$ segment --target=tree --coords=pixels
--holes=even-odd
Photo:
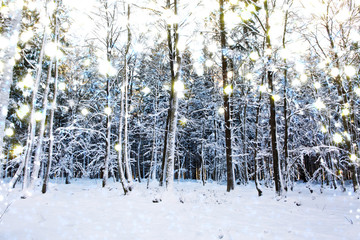
[[[224,91],[223,97],[224,101],[224,111],[225,109],[224,115],[225,131],[226,153],[227,175],[227,191],[229,192],[234,189],[234,177],[232,157],[232,147],[231,124],[231,114],[230,101],[232,89],[232,85],[228,81],[227,76],[228,78],[228,73],[227,66],[228,68],[227,58],[225,54],[227,51],[226,36],[224,14],[224,0],[219,0],[220,8],[220,34],[221,48],[222,54],[221,52],[222,75]]]
[[[167,26],[168,38],[168,44],[170,61],[171,77],[171,87],[170,108],[169,112],[170,114],[169,121],[168,140],[166,154],[167,161],[166,164],[166,188],[171,191],[173,187],[174,177],[174,170],[176,135],[177,131],[178,101],[178,95],[180,89],[175,89],[181,87],[179,85],[184,84],[180,81],[181,59],[180,53],[178,47],[179,37],[178,28],[178,24],[179,23],[175,22],[172,27],[168,22]],[[174,0],[174,15],[177,16],[178,14],[178,0]],[[167,8],[170,9],[170,0],[167,0]],[[175,60],[177,65],[177,69],[175,71]],[[171,28],[173,28],[173,34],[172,36]]]
[[[8,114],[8,108],[9,100],[10,88],[13,82],[13,69],[15,62],[15,57],[19,36],[21,25],[23,6],[24,2],[20,0],[12,3],[5,1],[3,3],[8,5],[10,10],[7,15],[0,14],[0,19],[1,25],[0,29],[1,37],[0,35],[1,43],[1,52],[3,57],[0,60],[0,127],[0,165],[1,171],[3,167],[2,163],[4,158],[3,149],[4,142],[3,141],[5,134],[5,121]]]

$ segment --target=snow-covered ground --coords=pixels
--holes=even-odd
[[[273,190],[264,188],[264,196],[259,198],[253,185],[245,186],[237,186],[234,192],[226,193],[226,186],[208,182],[205,186],[198,182],[181,182],[175,185],[174,196],[164,195],[154,182],[148,190],[145,183],[136,184],[133,192],[128,196],[124,196],[119,183],[110,183],[109,187],[102,189],[100,180],[75,180],[72,184],[68,185],[52,182],[50,191],[46,194],[37,193],[26,199],[20,199],[20,190],[16,189],[7,196],[0,196],[0,208],[2,213],[6,204],[11,202],[10,206],[2,218],[0,225],[0,239],[37,239],[119,239],[123,240],[142,239],[170,240],[217,239],[230,239],[234,240],[249,239],[299,239],[303,240],[316,239],[360,239],[360,200],[350,192],[343,193],[338,190],[326,189],[321,195],[318,186],[313,186],[315,192],[311,194],[304,184],[297,184],[293,192],[288,193],[286,198],[276,199]],[[160,198],[164,199],[157,204],[152,201]]]

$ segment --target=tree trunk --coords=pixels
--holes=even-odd
[[[258,105],[256,110],[255,129],[255,137],[254,141],[255,145],[254,150],[255,168],[255,185],[258,192],[258,197],[262,196],[262,191],[259,182],[258,170],[259,168],[259,163],[257,155],[259,149],[258,142],[258,135],[259,123],[259,119],[261,107],[261,102],[262,96],[261,91],[259,97],[258,101]]]
[[[140,164],[140,160],[141,146],[142,140],[141,142],[141,137],[140,135],[140,140],[138,146],[137,163],[137,171],[138,179],[139,183],[141,183],[141,179]]]
[[[111,150],[111,115],[109,112],[106,117],[106,149],[104,165],[102,187],[106,187],[107,182],[108,178],[109,169],[109,165]],[[107,78],[107,107],[110,107],[110,79],[108,75]],[[110,59],[110,57],[108,52],[108,62]]]
[[[270,124],[271,138],[272,153],[273,159],[273,165],[274,177],[275,187],[276,193],[280,196],[282,193],[281,174],[281,170],[279,156],[277,146],[277,142],[276,121],[276,116],[275,101],[271,94],[270,96],[269,94],[270,104],[270,121],[269,119]],[[268,78],[269,87],[272,93],[274,91],[273,84],[273,72],[269,71],[267,72]]]
[[[274,95],[273,78],[274,76],[272,71],[266,71],[269,86],[271,93],[269,96],[270,104],[270,119],[269,119],[271,139],[271,143],[273,159],[273,166],[274,176],[275,188],[277,195],[281,196],[282,192],[282,188],[281,169],[278,151],[277,144],[277,139],[276,118],[276,114],[275,101],[272,95],[273,93]],[[271,45],[269,33],[270,28],[269,21],[269,14],[268,1],[266,0],[264,2],[264,7],[266,14],[266,27],[265,25],[266,32],[266,36],[265,40],[267,49],[271,49]],[[267,64],[269,64],[271,58],[269,55]]]
[[[234,174],[232,158],[232,150],[231,127],[231,122],[230,115],[231,117],[230,108],[230,98],[231,94],[227,95],[224,91],[223,98],[224,102],[225,118],[224,120],[225,124],[225,133],[226,153],[227,175],[227,191],[229,192],[234,189]],[[227,62],[225,54],[226,48],[227,47],[226,40],[226,35],[224,15],[224,0],[220,0],[220,30],[221,46],[222,54],[221,52],[222,68],[223,86],[224,88],[228,86],[227,73]]]
[[[166,171],[165,173],[166,167],[166,155],[168,139],[168,134],[170,118],[171,113],[169,107],[168,112],[168,114],[167,114],[165,130],[164,137],[164,145],[162,159],[162,165],[160,174],[159,185],[162,186],[165,178],[166,178]],[[172,95],[169,100],[171,103],[172,101]]]
[[[214,151],[214,180],[216,181],[220,180],[218,178],[218,174],[217,157],[217,149],[215,146]],[[213,121],[214,125],[214,140],[216,144],[217,142],[217,126],[215,118],[214,119]]]
[[[179,38],[178,28],[178,24],[176,22],[173,26],[174,30],[174,50],[172,47],[171,33],[170,29],[171,27],[168,23],[168,39],[169,55],[171,55],[170,62],[170,67],[173,74],[174,72],[174,61],[176,60],[178,67],[174,79],[173,77],[171,83],[171,88],[172,100],[170,103],[170,115],[169,124],[168,141],[166,154],[167,158],[166,167],[166,190],[172,190],[174,181],[174,162],[176,142],[177,123],[178,101],[178,96],[176,92],[175,93],[174,83],[178,80],[180,76],[181,62],[181,58],[177,46]],[[174,0],[174,15],[178,15],[177,8],[178,1]],[[167,7],[170,8],[170,0],[167,0]]]
[[[33,144],[35,140],[36,123],[35,114],[36,101],[38,92],[38,89],[40,84],[42,71],[42,65],[44,53],[44,49],[47,41],[47,35],[45,31],[44,30],[44,35],[43,37],[42,44],[37,70],[36,77],[33,89],[32,96],[31,106],[30,121],[27,141],[24,160],[24,171],[23,190],[27,189],[29,177],[30,169],[29,165],[31,160]]]
[[[31,179],[29,189],[31,191],[33,190],[35,183],[35,182],[38,178],[41,162],[42,147],[43,143],[45,128],[46,119],[48,103],[48,95],[50,88],[51,77],[52,69],[52,59],[49,64],[47,80],[46,87],[43,98],[43,107],[42,118],[40,124],[39,134],[38,141],[35,152],[34,165],[33,170],[31,175]]]
[[[57,92],[58,72],[58,61],[56,57],[55,60],[55,71],[54,90],[52,107],[50,113],[49,134],[49,149],[47,165],[46,169],[43,183],[42,188],[42,192],[44,195],[47,191],[47,187],[51,168],[53,155],[54,139],[54,135],[53,131],[54,125],[54,119],[55,111],[57,106],[56,101],[57,103],[57,98],[58,90]],[[57,22],[58,22],[57,16],[55,19],[55,29],[56,27],[55,34],[55,39],[56,45],[58,42],[58,31],[59,31]]]
[[[127,58],[125,61],[125,84],[124,93],[125,97],[124,106],[124,159],[126,178],[128,182],[129,186],[132,186],[132,173],[129,161],[128,144],[128,83]]]
[[[246,137],[246,129],[247,109],[247,105],[244,106],[243,124],[243,149],[244,161],[245,169],[244,167],[245,175],[245,184],[248,184],[249,179],[248,174],[248,168],[247,153],[246,148],[247,150]]]
[[[156,178],[156,160],[157,156],[156,137],[156,129],[157,117],[155,116],[153,128],[153,133],[152,150],[150,164],[149,173],[147,183],[147,188],[149,188],[150,179],[155,180]],[[157,89],[156,88],[155,99],[155,106],[154,108],[155,112],[157,111],[158,99],[157,93]]]
[[[122,131],[123,127],[124,107],[124,96],[125,92],[123,90],[121,93],[121,97],[120,104],[121,110],[119,124],[119,130],[118,137],[119,141],[118,146],[119,146],[117,159],[118,161],[118,168],[120,181],[122,185],[125,196],[129,190],[129,189],[127,185],[127,181],[125,177],[123,166],[122,157]],[[122,89],[124,89],[125,83],[123,83]]]
[[[128,36],[128,40],[126,48],[125,55],[124,78],[125,76],[124,89],[125,100],[124,103],[124,159],[126,178],[128,182],[129,189],[131,192],[132,186],[132,173],[129,160],[128,147],[128,85],[129,81],[128,77],[128,53],[131,42],[130,20],[130,4],[128,4],[128,19],[127,28]]]
[[[288,166],[289,168],[288,159],[289,155],[288,150],[288,121],[287,116],[288,112],[287,107],[287,90],[288,84],[287,80],[288,74],[286,58],[284,61],[285,65],[284,74],[284,85],[283,89],[284,99],[283,101],[284,105],[284,165],[285,181],[284,188],[286,192],[288,190],[289,176],[290,176]],[[283,37],[282,42],[284,50],[285,48],[285,42],[286,44],[285,38],[287,29],[288,15],[288,10],[286,10],[285,17],[284,29],[283,33]]]
[[[202,179],[203,186],[205,186],[206,180],[206,171],[205,167],[204,150],[204,138],[205,128],[205,124],[203,121],[203,127],[201,143],[201,181]]]

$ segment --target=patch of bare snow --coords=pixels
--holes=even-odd
[[[120,183],[110,183],[106,189],[101,188],[101,180],[73,180],[69,186],[55,181],[51,183],[49,193],[41,194],[39,189],[30,197],[26,199],[20,199],[21,191],[19,187],[9,193],[5,192],[3,186],[0,195],[4,197],[0,203],[0,211],[4,210],[5,203],[12,203],[1,220],[0,227],[0,239],[40,239],[157,239],[202,239],[206,240],[217,239],[231,240],[246,239],[341,239],[351,240],[360,239],[360,201],[357,196],[349,192],[343,193],[339,190],[325,189],[322,195],[319,190],[311,194],[303,184],[296,185],[294,191],[289,193],[280,199],[276,199],[272,189],[264,189],[264,196],[259,198],[255,188],[252,184],[245,186],[237,186],[234,191],[227,193],[226,186],[208,182],[204,187],[201,182],[189,181],[175,183],[174,192],[166,192],[155,183],[150,184],[150,189],[146,189],[146,183],[136,184],[134,189],[129,195],[124,196]],[[314,186],[315,190],[320,187]]]

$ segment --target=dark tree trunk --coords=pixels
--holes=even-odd
[[[230,103],[230,98],[231,94],[226,94],[224,91],[223,95],[224,105],[225,114],[224,112],[225,122],[225,135],[226,153],[227,175],[227,191],[229,192],[234,189],[234,178],[232,158],[232,143],[231,134]],[[222,67],[223,87],[228,86],[227,73],[227,62],[226,57],[224,53],[226,49],[226,33],[225,29],[224,10],[224,0],[220,0],[220,36],[222,55],[221,53]]]
[[[274,98],[270,95],[269,100],[270,98],[270,120],[271,142],[272,147],[273,165],[274,177],[276,194],[281,195],[282,191],[281,178],[281,172],[279,157],[277,146],[277,142],[276,123],[276,115],[275,102]],[[274,91],[273,84],[273,72],[269,71],[267,73],[268,75],[268,79],[269,87],[272,93]]]

